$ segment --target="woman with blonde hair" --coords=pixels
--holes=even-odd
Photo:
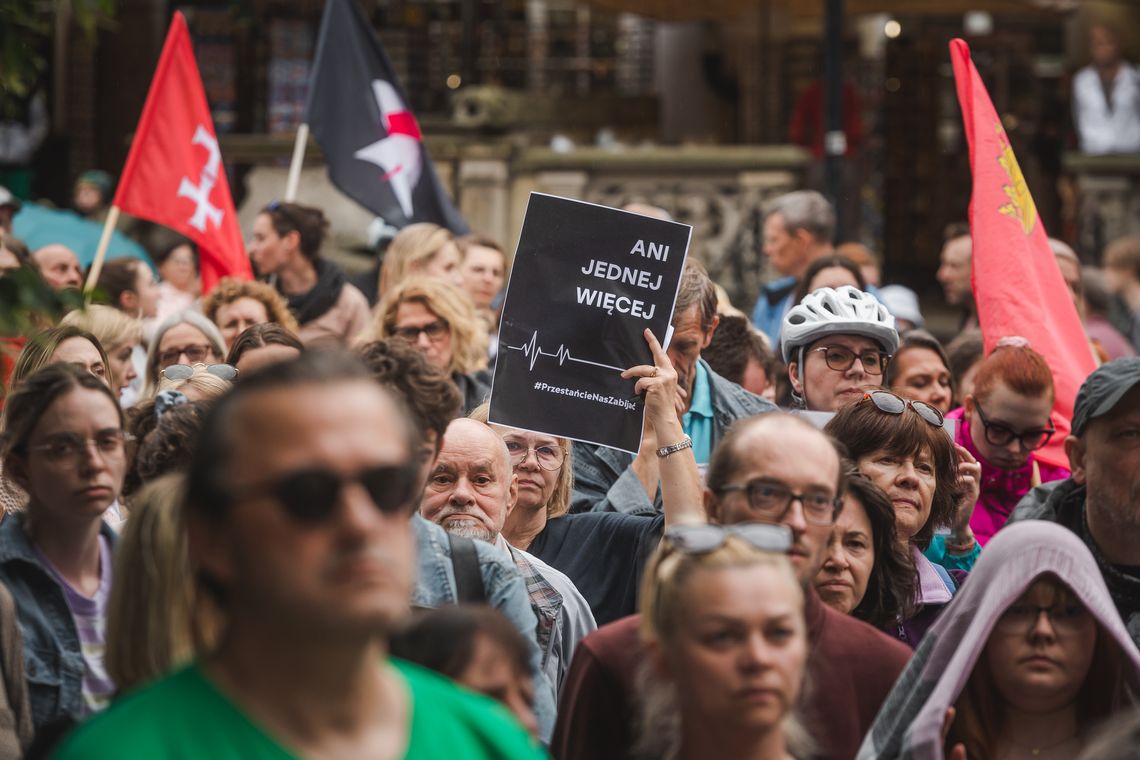
[[[108,381],[113,391],[123,400],[123,392],[138,375],[133,360],[134,351],[140,344],[143,334],[142,322],[113,307],[94,304],[85,309],[70,312],[61,321],[61,325],[73,326],[89,332],[97,338],[104,348],[107,358]]]
[[[142,488],[132,500],[132,514],[121,536],[114,559],[114,575],[116,579],[108,602],[106,667],[119,692],[126,692],[167,673],[193,658],[194,638],[191,624],[194,584],[188,558],[186,537],[181,517],[181,501],[184,484],[182,474],[170,474],[154,480]]]
[[[791,532],[783,525],[748,523],[732,525],[680,525],[669,528],[646,568],[641,593],[641,631],[648,650],[641,677],[643,717],[639,756],[688,760],[714,757],[777,760],[809,756],[808,738],[795,717],[809,651],[803,591],[785,554],[792,544]]]
[[[487,370],[487,337],[485,327],[478,318],[468,296],[456,287],[440,280],[426,277],[416,277],[404,281],[385,295],[378,308],[370,340],[399,339],[416,347],[430,364],[448,373],[463,395],[465,413],[484,401],[490,390],[491,377]]]
[[[285,300],[274,288],[263,282],[242,280],[228,277],[222,279],[201,304],[202,313],[218,327],[224,340],[227,351],[231,348],[237,336],[253,324],[277,323],[295,335],[300,329]]]
[[[432,223],[416,223],[403,228],[392,240],[388,247],[380,270],[378,286],[378,298],[383,299],[391,289],[404,282],[407,278],[418,275],[436,278],[457,286],[462,286],[462,277],[460,273],[461,255],[454,236],[448,229]]]

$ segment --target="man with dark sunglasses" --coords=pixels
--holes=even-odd
[[[250,378],[216,403],[205,423],[190,465],[185,509],[192,565],[201,588],[220,605],[224,622],[217,648],[189,666],[132,695],[77,732],[57,757],[409,757],[539,757],[525,731],[492,705],[423,670],[387,658],[387,635],[405,619],[415,577],[414,539],[409,519],[415,507],[419,479],[414,426],[397,400],[379,386],[356,360],[342,355],[311,353]]]
[[[834,412],[846,405],[861,400],[866,392],[881,386],[887,363],[900,344],[894,319],[874,295],[849,286],[822,288],[808,295],[787,313],[781,335],[781,349],[793,390],[793,396],[802,408],[811,411]]]
[[[784,525],[790,532],[789,558],[805,590],[805,612],[809,641],[808,682],[816,686],[809,692],[804,716],[807,730],[820,742],[818,757],[848,760],[854,757],[862,739],[910,655],[909,648],[865,623],[826,606],[815,593],[812,581],[823,562],[829,534],[839,512],[844,484],[841,457],[833,441],[802,417],[775,413],[750,417],[732,428],[715,452],[707,474],[705,505],[710,521],[724,525],[762,523]],[[552,750],[560,760],[627,757],[632,739],[629,724],[634,715],[635,675],[644,655],[639,616],[632,616],[603,627],[582,642],[566,680]]]
[[[1133,639],[1140,647],[1140,462],[1140,357],[1127,357],[1102,365],[1085,380],[1076,397],[1070,435],[1064,442],[1072,477],[1042,485],[1030,491],[1017,506],[1008,522],[1029,519],[1049,520],[1067,527],[1083,539],[1096,560],[1109,591]]]

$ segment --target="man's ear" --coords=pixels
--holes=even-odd
[[[231,588],[235,572],[232,561],[231,540],[227,531],[221,531],[217,522],[198,514],[190,514],[185,517],[186,524],[189,560],[194,576],[204,575],[225,588]]]
[[[703,501],[708,521],[711,523],[722,523],[721,506],[720,501],[711,489],[705,488],[703,492]]]
[[[1084,441],[1073,435],[1069,435],[1064,442],[1064,448],[1069,460],[1072,480],[1081,485],[1086,485],[1085,454],[1086,454]]]
[[[798,363],[793,361],[788,364],[788,376],[794,392],[802,398],[803,394],[803,385],[799,377],[798,368]]]
[[[716,329],[719,324],[720,319],[719,315],[714,315],[710,326],[703,336],[701,348],[702,350],[708,347],[712,339]]]
[[[510,478],[510,484],[508,492],[507,515],[513,510],[517,502],[518,490],[518,476],[512,470]]]

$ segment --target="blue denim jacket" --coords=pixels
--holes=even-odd
[[[527,639],[530,649],[531,668],[536,692],[535,711],[541,740],[548,744],[552,736],[556,712],[553,686],[543,672],[543,654],[536,642],[537,620],[531,607],[527,590],[521,575],[508,555],[483,541],[475,541],[483,583],[488,605],[503,613]],[[415,606],[430,608],[456,603],[456,588],[450,546],[444,529],[416,514],[411,519],[417,542],[417,581],[412,601]]]
[[[82,689],[85,665],[77,629],[62,588],[34,550],[24,528],[25,515],[13,512],[0,523],[0,581],[9,589],[15,602],[24,646],[25,675],[28,685],[33,724],[37,731],[47,723],[65,716],[80,718],[84,708]],[[113,548],[118,536],[104,521],[99,530]]]
[[[650,501],[638,477],[630,468],[634,457],[626,452],[606,447],[575,443],[573,449],[574,487],[571,499],[571,512],[622,512],[638,515],[653,515],[663,509],[659,487],[654,501]],[[777,410],[775,405],[717,374],[702,358],[700,362],[708,377],[713,410],[712,448],[714,449],[732,424],[741,418]]]

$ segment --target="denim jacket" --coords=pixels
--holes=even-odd
[[[535,710],[540,736],[545,743],[549,743],[553,730],[556,709],[553,686],[544,674],[543,655],[536,642],[537,620],[532,610],[524,580],[507,555],[484,541],[475,541],[487,604],[507,617],[526,638],[530,649],[530,658],[536,693]],[[411,603],[418,607],[433,608],[456,603],[456,588],[450,546],[444,529],[416,514],[411,518],[417,544],[417,580]]]
[[[602,446],[597,447],[575,443],[573,452],[574,466],[574,486],[570,512],[602,511],[646,515],[654,515],[663,508],[659,489],[653,502],[650,501],[638,477],[630,468],[634,456],[626,452]],[[714,449],[731,425],[739,419],[757,414],[778,410],[775,405],[717,374],[701,358],[700,363],[708,374],[713,410],[712,445]]]
[[[63,589],[35,551],[24,529],[24,513],[12,513],[0,523],[0,581],[9,589],[15,602],[24,646],[25,674],[29,691],[33,725],[37,731],[49,722],[62,717],[81,717],[84,709],[82,689],[85,666],[78,632]],[[115,532],[104,521],[99,531],[112,548],[118,540]]]

